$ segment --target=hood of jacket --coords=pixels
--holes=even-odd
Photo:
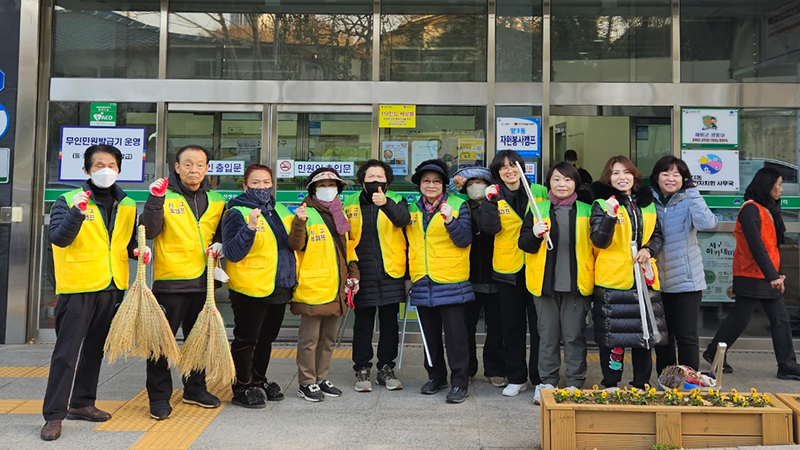
[[[623,194],[615,188],[603,182],[597,181],[592,184],[591,189],[594,199],[609,199],[612,195],[622,204],[627,204],[627,196]],[[631,190],[631,196],[638,207],[643,208],[648,206],[653,203],[653,192],[650,187],[643,186],[638,190]]]

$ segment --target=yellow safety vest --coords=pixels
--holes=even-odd
[[[576,212],[575,237],[577,272],[577,283],[578,291],[584,296],[592,295],[594,284],[595,263],[592,244],[590,238],[591,227],[590,222],[591,206],[581,202],[575,202]],[[539,298],[542,294],[547,254],[546,241],[544,239],[537,253],[526,253],[526,284],[529,291]],[[548,200],[537,203],[539,209],[543,219],[550,229],[551,221],[550,214],[551,202]]]
[[[377,221],[377,232],[383,263],[384,269],[388,275],[394,278],[402,278],[406,271],[406,239],[402,228],[395,227],[391,221],[384,212],[379,210]],[[358,260],[356,249],[360,242],[362,233],[363,219],[359,198],[361,194],[356,192],[345,199],[344,211],[351,226],[347,248],[349,262]],[[385,196],[398,203],[402,200],[401,196],[391,191],[386,191]]]
[[[595,272],[595,285],[611,289],[618,289],[623,290],[630,289],[634,286],[633,267],[633,257],[630,243],[633,239],[633,233],[629,214],[624,206],[619,206],[613,239],[609,247],[605,249],[594,248],[595,258],[595,267],[603,268]],[[642,208],[643,223],[643,235],[642,242],[645,246],[649,241],[654,231],[657,219],[656,207],[652,204]],[[655,263],[655,258],[651,258],[652,267],[655,275],[655,280],[652,288],[656,290],[660,289],[658,273]],[[606,211],[605,200],[599,199],[595,201]]]
[[[110,241],[102,214],[96,203],[89,199],[84,220],[78,234],[71,244],[63,248],[52,244],[56,281],[56,294],[66,294],[101,291],[107,288],[112,280],[118,289],[124,290],[128,289],[129,268],[127,247],[133,233],[137,211],[135,201],[126,196],[118,203],[114,223],[113,234]],[[76,189],[62,195],[71,209],[73,196],[84,190]]]
[[[207,265],[205,250],[211,245],[213,237],[223,214],[225,205],[225,198],[217,192],[207,191],[208,207],[198,222],[186,199],[180,193],[167,189],[164,205],[164,220],[162,232],[154,239],[154,280],[175,280],[194,279],[202,275]]]
[[[333,239],[338,239],[339,235],[332,235],[319,212],[312,207],[307,206],[306,210],[308,217],[306,224],[307,240],[305,250],[297,251],[298,269],[297,278],[298,284],[291,301],[313,305],[328,304],[336,299],[339,291],[340,281],[339,264]]]
[[[494,236],[493,269],[496,273],[506,274],[516,274],[521,270],[525,262],[524,252],[518,248],[518,242],[522,219],[506,200],[499,200],[498,205],[498,212],[502,230]],[[531,184],[531,191],[536,202],[547,200],[547,191],[545,187],[537,184]],[[525,195],[521,188],[518,195]],[[526,204],[525,213],[531,208]]]
[[[249,252],[243,259],[237,262],[227,261],[225,269],[229,277],[228,285],[229,289],[251,297],[267,297],[273,293],[276,279],[278,262],[278,249],[277,240],[272,230],[263,215],[259,215],[256,227],[256,235]],[[275,203],[275,211],[281,219],[288,233],[291,225],[292,215],[283,204]],[[242,214],[246,223],[252,208],[240,206],[235,206],[225,213],[227,214]]]
[[[445,226],[444,219],[440,213],[433,214],[429,222],[427,229],[423,229],[423,213],[418,207],[416,203],[410,203],[409,208],[411,219],[405,231],[408,237],[409,265],[411,280],[415,282],[427,275],[435,282],[444,284],[468,281],[470,267],[469,260],[470,246],[459,248],[453,243]],[[460,208],[465,200],[449,195],[446,201],[452,208],[454,220],[458,218]]]

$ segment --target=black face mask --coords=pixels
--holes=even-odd
[[[386,192],[387,182],[371,181],[373,182],[367,182],[363,183],[363,187],[365,191],[369,198],[371,198],[373,194],[378,192],[379,187],[385,194]]]

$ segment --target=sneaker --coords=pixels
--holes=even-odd
[[[519,384],[514,384],[510,383],[503,389],[502,395],[511,397],[515,396],[524,391],[528,389],[527,383]]]
[[[468,388],[453,387],[448,393],[446,397],[446,403],[461,403],[465,401],[469,394]]]
[[[784,380],[800,380],[800,366],[796,364],[786,367],[779,367],[777,373],[777,378]]]
[[[356,378],[356,382],[354,388],[356,392],[372,392],[372,385],[370,379],[370,367],[365,367],[355,373]]]
[[[298,388],[297,395],[302,398],[308,401],[315,402],[319,402],[323,401],[325,396],[321,390],[320,386],[316,384],[312,384],[310,385],[302,385]]]
[[[172,410],[172,408],[167,400],[160,401],[155,401],[150,404],[150,417],[156,420],[164,420],[170,417]]]
[[[421,393],[427,395],[432,395],[438,393],[440,390],[448,388],[449,386],[446,380],[439,382],[431,379],[423,385],[421,389]]]
[[[492,377],[486,377],[486,381],[490,383],[495,387],[505,387],[508,385],[508,381],[506,377],[496,376]]]
[[[231,402],[232,404],[246,408],[257,409],[261,409],[266,407],[266,393],[261,387],[250,387],[240,392],[232,398]]]
[[[392,367],[387,364],[382,367],[377,373],[376,377],[377,381],[380,385],[384,385],[388,390],[402,390],[403,386],[399,379],[397,379],[394,372]]]
[[[265,381],[257,385],[266,395],[266,401],[282,401],[285,397],[279,385],[275,382],[269,382],[265,380]]]
[[[207,391],[205,391],[197,395],[187,395],[184,391],[183,403],[195,405],[205,408],[213,409],[219,407],[221,403],[218,398]]]
[[[703,358],[710,364],[713,364],[713,360],[715,355],[715,351],[712,354],[711,347],[708,347],[702,354]],[[728,364],[727,359],[727,355],[726,353],[723,363],[723,373],[733,373],[733,367]]]
[[[533,402],[535,405],[539,405],[541,400],[541,390],[544,389],[553,389],[554,387],[553,385],[549,384],[538,384],[535,388],[534,399],[533,397]]]
[[[339,397],[342,395],[342,391],[333,385],[330,381],[326,380],[322,380],[317,383],[322,392],[325,396],[332,397]]]

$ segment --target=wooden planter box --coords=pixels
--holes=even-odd
[[[541,450],[607,449],[612,450],[630,449],[649,450],[655,443],[676,445],[680,448],[693,448],[793,444],[793,411],[779,399],[770,396],[774,407],[761,408],[755,407],[709,407],[642,405],[612,405],[556,403],[554,396],[555,390],[544,390],[541,395]]]
[[[776,397],[790,408],[793,412],[793,421],[794,443],[796,444],[800,443],[800,403],[796,399],[800,394],[776,394]]]

